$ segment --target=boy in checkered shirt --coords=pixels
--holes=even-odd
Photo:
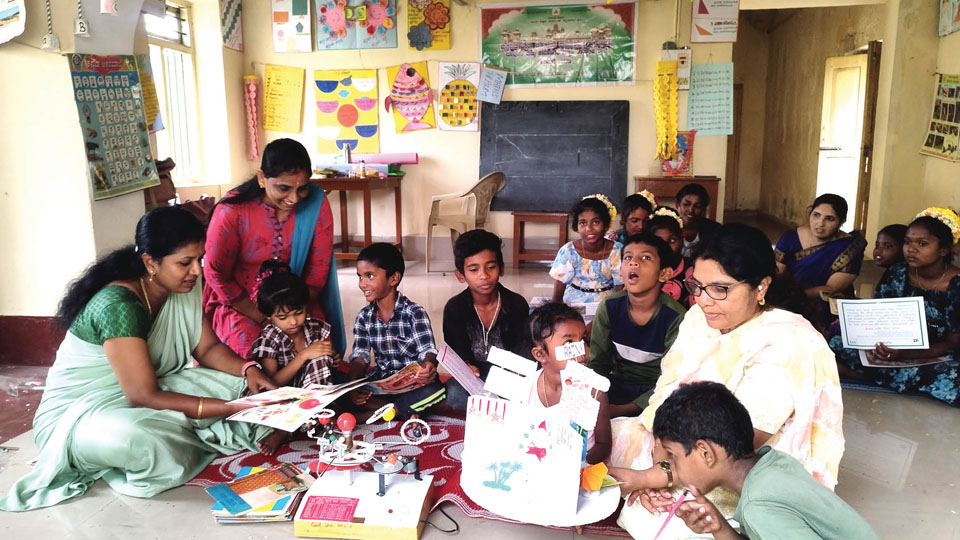
[[[399,394],[373,395],[371,391],[361,388],[351,392],[350,397],[353,404],[361,410],[360,418],[389,402],[393,402],[400,416],[416,416],[445,399],[445,388],[436,379],[437,353],[430,320],[425,310],[397,290],[405,269],[403,258],[395,246],[385,243],[375,243],[363,249],[358,256],[356,265],[360,289],[369,304],[358,312],[354,329],[354,344],[350,359],[351,381],[367,376],[374,382],[392,376],[412,362],[418,362],[420,367],[412,381],[417,387]]]

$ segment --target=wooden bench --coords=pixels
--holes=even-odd
[[[555,259],[557,251],[567,242],[567,230],[568,214],[561,212],[512,212],[514,219],[513,252],[513,267],[518,268],[521,261],[538,261]],[[557,238],[558,244],[556,249],[528,249],[525,245],[525,223],[554,223],[558,225],[559,229]]]

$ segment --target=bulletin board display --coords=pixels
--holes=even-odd
[[[149,142],[148,129],[144,114],[143,95],[138,72],[144,66],[139,66],[137,57],[130,55],[103,56],[72,53],[69,57],[73,88],[84,142],[94,199],[104,199],[158,185],[159,179]]]

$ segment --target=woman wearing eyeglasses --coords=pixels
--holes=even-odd
[[[708,380],[725,384],[749,410],[754,428],[754,448],[769,445],[798,459],[815,478],[832,490],[836,484],[838,467],[843,450],[841,391],[834,356],[821,335],[800,315],[775,307],[784,297],[779,292],[776,280],[777,269],[771,243],[760,230],[744,225],[725,225],[696,253],[693,273],[684,284],[697,303],[687,313],[672,348],[662,360],[662,372],[648,406],[638,418],[616,419],[613,423],[614,442],[611,457],[612,475],[626,483],[621,488],[652,512],[657,509],[657,495],[663,488],[672,488],[672,472],[664,450],[656,445],[651,430],[658,406],[682,384]],[[624,509],[618,522],[636,538],[651,536],[663,519],[629,504]],[[712,493],[712,498],[731,515],[737,499],[732,493]]]

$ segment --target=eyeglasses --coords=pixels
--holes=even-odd
[[[712,300],[723,300],[727,298],[729,289],[739,284],[745,283],[745,281],[739,281],[730,285],[718,285],[716,284],[702,285],[694,281],[687,280],[683,282],[685,287],[690,294],[695,297],[699,297],[704,291]]]

